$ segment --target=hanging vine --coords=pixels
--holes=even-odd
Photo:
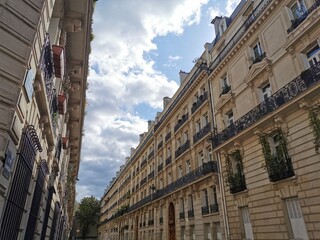
[[[264,166],[267,170],[270,178],[282,178],[281,176],[292,169],[291,163],[289,159],[287,147],[287,142],[285,137],[281,129],[276,129],[276,130],[270,133],[261,135],[259,137],[260,143],[262,147],[262,152],[264,156],[266,165]],[[270,144],[268,138],[273,138],[273,142],[274,141],[278,143],[277,147],[274,148],[274,153],[272,153]]]
[[[311,126],[313,130],[313,134],[315,138],[314,139],[315,149],[316,153],[320,153],[320,120],[318,116],[320,112],[320,105],[318,105],[314,107],[309,109],[309,113],[310,125]]]
[[[227,175],[226,182],[227,184],[230,188],[230,192],[233,193],[241,191],[246,189],[242,163],[242,157],[239,149],[226,156]],[[234,170],[232,162],[233,160],[235,165],[235,170]]]

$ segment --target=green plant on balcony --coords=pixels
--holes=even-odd
[[[312,127],[314,136],[315,151],[318,153],[320,153],[320,120],[318,116],[320,112],[320,104],[309,109],[309,114],[310,126]]]
[[[262,152],[264,156],[265,160],[265,164],[264,166],[267,170],[269,177],[271,181],[276,181],[294,175],[290,158],[288,156],[287,146],[287,142],[285,137],[281,129],[278,129],[268,134],[260,135],[259,139],[262,146]],[[273,153],[268,138],[273,137],[273,141],[277,142],[277,146],[274,147]]]
[[[226,160],[227,170],[227,174],[226,183],[229,187],[231,193],[235,193],[246,189],[245,178],[243,173],[242,158],[240,151],[241,150],[235,150],[235,151],[227,155]]]

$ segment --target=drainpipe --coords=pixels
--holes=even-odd
[[[218,175],[219,179],[219,185],[222,201],[223,218],[225,227],[225,232],[227,236],[227,239],[230,239],[230,231],[228,219],[228,215],[226,205],[225,195],[224,188],[224,180],[222,174],[222,170],[221,157],[219,151],[216,155],[217,157],[219,169]],[[216,123],[215,113],[214,106],[214,102],[212,91],[211,85],[209,79],[210,78],[207,78],[209,90],[210,103],[210,107],[212,115],[213,123],[213,130]],[[208,70],[208,75],[209,77],[210,73]]]

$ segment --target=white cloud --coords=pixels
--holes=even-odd
[[[149,53],[157,54],[157,47],[153,41],[156,36],[164,36],[169,33],[182,34],[185,27],[200,22],[201,5],[207,4],[208,0],[182,0],[178,1],[166,0],[159,1],[155,0],[146,1],[142,0],[121,0],[115,1],[106,0],[98,1],[95,9],[93,30],[95,38],[92,44],[92,53],[90,57],[90,64],[89,89],[87,96],[89,104],[85,121],[85,134],[82,151],[83,160],[80,167],[80,181],[77,187],[79,194],[78,199],[86,195],[102,194],[110,179],[114,176],[120,165],[124,163],[125,157],[129,155],[130,147],[136,147],[140,133],[147,130],[146,120],[135,114],[134,107],[142,103],[146,104],[153,108],[162,108],[162,97],[173,95],[179,86],[173,81],[168,79],[165,75],[154,68],[154,62],[146,57]],[[174,62],[179,61],[179,56],[172,56],[168,59]],[[99,177],[99,182],[94,182],[95,177]],[[90,163],[97,163],[97,166]]]
[[[242,0],[228,0],[226,6],[226,13],[228,17],[230,16],[236,7],[240,2]]]

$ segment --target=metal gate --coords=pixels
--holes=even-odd
[[[33,169],[36,152],[38,149],[41,153],[42,149],[40,143],[33,126],[29,124],[29,126],[25,128],[22,134],[20,144],[19,150],[17,154],[18,155],[17,164],[13,178],[11,188],[10,188],[4,212],[0,230],[0,240],[16,240],[18,236],[22,217],[24,210]]]

